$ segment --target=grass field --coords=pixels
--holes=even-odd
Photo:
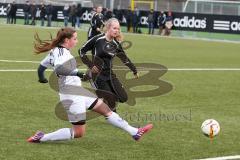
[[[206,39],[219,40],[224,41],[222,40],[229,41],[234,41],[239,42],[240,40],[240,38],[238,34],[230,34],[218,33],[202,32],[184,31],[176,30],[172,30],[171,32],[171,36],[178,37],[192,38],[199,39]],[[59,21],[53,21],[52,24],[53,27],[60,27],[64,26],[63,22]],[[81,23],[81,29],[87,31],[89,27],[89,24],[87,23]],[[141,28],[142,34],[148,34],[148,29],[147,27],[143,27]],[[22,25],[24,24],[24,20],[22,19],[17,19],[16,23]],[[0,18],[0,24],[6,24],[6,18]],[[126,26],[122,26],[121,28],[122,32],[127,32],[127,30]],[[40,20],[37,20],[36,22],[36,26],[40,26],[41,24]],[[159,31],[156,27],[154,33],[154,34],[158,35],[159,33]],[[71,25],[70,22],[69,25]],[[46,26],[46,21],[45,24]]]
[[[55,159],[59,160],[68,159],[89,160],[96,159],[109,160],[124,159],[179,160],[236,155],[240,154],[239,134],[240,108],[239,96],[240,86],[240,70],[220,70],[222,69],[240,68],[239,59],[240,44],[208,41],[190,40],[140,35],[125,35],[126,40],[130,41],[134,44],[127,52],[132,61],[136,63],[154,63],[166,66],[170,70],[160,78],[170,83],[173,87],[172,91],[160,96],[153,97],[137,98],[135,107],[124,104],[120,104],[118,112],[132,124],[141,126],[150,123],[154,123],[154,129],[139,142],[134,142],[128,134],[107,124],[102,116],[87,122],[87,135],[80,139],[70,141],[36,144],[28,144],[25,139],[39,129],[49,133],[59,128],[72,127],[69,123],[58,119],[55,115],[54,109],[59,100],[57,93],[50,88],[48,84],[41,84],[37,82],[37,75],[35,71],[13,71],[18,69],[27,70],[36,70],[39,63],[19,62],[6,62],[0,61],[0,91],[1,96],[0,107],[0,160],[23,160],[27,159],[36,160]],[[0,55],[0,60],[31,61],[40,61],[45,55],[33,55],[33,36],[36,31],[43,37],[47,38],[49,32],[55,35],[56,29],[33,28],[24,26],[0,25],[1,44]],[[200,132],[201,122],[209,118],[217,119],[221,126],[221,132],[212,142]],[[79,31],[79,47],[83,44],[86,38],[86,32]],[[163,117],[152,118],[145,115],[160,115]],[[72,53],[77,56],[77,47]],[[146,90],[152,86],[141,86]],[[206,70],[189,70],[195,68]],[[187,70],[173,70],[183,68]],[[47,72],[48,77],[52,72]],[[135,116],[140,114],[140,118]]]

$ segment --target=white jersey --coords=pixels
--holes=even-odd
[[[81,80],[76,74],[78,70],[77,68],[77,64],[75,58],[73,57],[68,49],[61,47],[55,47],[55,48],[51,50],[49,54],[41,61],[41,65],[42,65],[48,68],[50,67],[53,68],[56,74],[59,73],[58,78],[59,90],[60,100],[64,107],[67,113],[69,121],[72,122],[80,122],[86,120],[86,109],[93,106],[97,100],[97,96],[89,91],[81,87]]]
[[[49,54],[48,61],[51,66],[53,66],[54,71],[56,71],[56,68],[59,66],[65,66],[63,67],[69,69],[67,70],[75,71],[77,70],[77,66],[75,58],[73,57],[68,49],[60,47],[55,47],[57,48],[52,49],[50,53]],[[81,81],[79,77],[78,76],[64,75],[58,75],[58,77],[59,91],[61,92],[62,88],[63,90],[65,86],[81,86]]]
[[[69,121],[72,122],[76,122],[85,121],[86,119],[86,109],[87,109],[93,105],[95,105],[94,103],[97,99],[96,95],[81,87],[81,81],[79,77],[70,73],[76,73],[78,69],[77,68],[77,64],[75,58],[73,57],[68,49],[59,47],[55,47],[57,48],[52,49],[50,53],[50,58],[54,59],[52,64],[55,72],[57,73],[61,73],[61,75],[58,75],[58,79],[59,89],[60,100],[64,107],[67,113]]]

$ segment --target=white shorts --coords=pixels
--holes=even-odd
[[[72,95],[60,94],[60,100],[64,107],[68,116],[69,122],[73,123],[85,121],[86,119],[86,113],[87,109],[89,109],[93,104],[97,99],[97,97],[92,97],[80,96]]]

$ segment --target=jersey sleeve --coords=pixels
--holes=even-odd
[[[45,77],[44,73],[47,68],[47,67],[44,66],[40,64],[37,71],[39,80],[39,82],[43,83],[47,83],[47,81]]]
[[[94,49],[95,48],[95,44],[97,39],[99,36],[96,36],[92,38],[85,43],[82,47],[82,48],[79,49],[78,52],[83,63],[89,67],[90,68],[94,67],[93,66],[93,63],[86,55],[87,52]]]
[[[97,17],[97,19],[96,24],[97,28],[101,28],[104,27],[104,16],[102,14],[98,14]]]
[[[121,61],[135,74],[137,74],[137,70],[135,66],[127,56],[120,43],[118,43],[117,51],[115,52],[117,52],[116,55],[119,59],[120,58]]]
[[[90,24],[93,30],[96,30],[97,26],[95,25],[97,24],[96,21],[97,21],[96,16],[97,15],[96,12],[93,16],[93,17],[90,22]]]
[[[53,64],[52,59],[50,54],[51,54],[50,52],[40,63],[41,65],[47,68],[53,67],[52,66],[52,62]]]
[[[90,20],[90,24],[93,30],[97,30],[95,29],[100,28],[104,26],[103,17],[103,15],[98,13],[95,13],[91,21]]]

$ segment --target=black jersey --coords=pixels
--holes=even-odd
[[[90,24],[93,30],[96,30],[98,28],[102,28],[104,25],[104,20],[103,22],[104,18],[103,14],[99,13],[95,13],[92,18],[90,22]]]
[[[113,39],[113,40],[109,42],[106,38],[104,33],[94,37],[87,41],[79,51],[80,56],[84,64],[85,64],[90,68],[92,68],[95,64],[94,59],[100,59],[103,61],[102,70],[99,77],[106,80],[110,78],[110,74],[113,74],[112,69],[112,59],[116,56],[127,66],[128,66],[130,70],[132,70],[135,75],[137,72],[137,70],[133,63],[130,60],[126,55],[121,45],[117,40]],[[92,51],[93,57],[92,62],[86,55],[87,51]],[[109,50],[106,48],[116,48],[111,50]]]
[[[97,30],[97,28],[102,29],[104,26],[104,18],[103,14],[99,13],[94,13],[92,18],[90,22],[90,26],[91,25],[88,31],[88,40],[95,36],[102,33],[100,32],[102,31]]]

